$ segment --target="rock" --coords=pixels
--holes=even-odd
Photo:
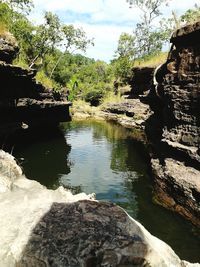
[[[0,34],[0,61],[3,61],[7,63],[11,63],[15,58],[17,55],[19,51],[19,48],[16,40],[12,34],[8,32],[4,32]]]
[[[62,187],[60,187],[56,190],[49,190],[35,181],[29,180],[24,177],[20,168],[16,163],[12,156],[2,151],[0,151],[0,206],[0,237],[1,235],[0,244],[0,266],[5,267],[11,267],[18,266],[17,262],[22,256],[22,251],[28,242],[30,235],[34,228],[43,216],[50,210],[53,203],[61,203],[65,202],[68,203],[85,199],[94,199],[94,194],[88,195],[83,193],[73,196],[71,192],[67,191]],[[40,266],[36,264],[31,266]]]
[[[200,22],[193,25],[190,25],[176,31],[171,38],[172,44],[172,49],[168,57],[168,61],[165,63],[167,71],[163,76],[163,80],[160,86],[160,90],[162,93],[160,96],[164,104],[163,113],[164,130],[163,135],[164,140],[170,145],[170,142],[175,143],[179,143],[185,146],[184,152],[187,156],[191,157],[191,147],[196,147],[196,158],[194,153],[192,159],[196,159],[196,161],[200,163],[200,156],[198,152],[200,145],[200,122],[199,118],[200,110],[200,99],[199,80],[200,76],[199,72],[200,62],[200,45],[197,41],[200,36]]]
[[[200,22],[189,25],[178,30],[174,33],[171,39],[172,47],[169,53],[166,63],[161,66],[157,71],[155,77],[157,81],[156,89],[152,87],[148,104],[149,103],[154,112],[146,124],[146,129],[147,138],[151,146],[151,157],[153,155],[152,166],[154,177],[155,190],[154,190],[158,203],[177,212],[192,222],[197,226],[200,226],[200,190],[199,186],[200,176],[200,101],[200,43],[197,41],[200,37]]]
[[[198,38],[200,33],[200,23],[199,21],[193,24],[187,25],[186,26],[181,28],[174,32],[171,38],[170,42],[174,44],[179,46],[179,45],[183,46],[184,45],[188,46],[189,45],[196,45],[197,43]]]
[[[200,227],[200,172],[194,168],[190,167],[184,165],[184,163],[170,158],[165,158],[164,164],[160,164],[158,159],[151,160],[153,172],[155,178],[155,182],[154,191],[157,201],[164,206],[173,210],[177,212],[185,217],[192,222],[197,226]]]
[[[94,195],[79,194],[74,196],[69,192],[60,187],[56,190],[49,190],[39,184],[38,182],[29,180],[23,176],[13,157],[0,150],[1,165],[0,166],[0,181],[3,177],[4,183],[0,182],[0,246],[0,266],[5,267],[21,267],[28,266],[37,267],[41,266],[68,267],[89,267],[108,266],[112,267],[123,266],[149,266],[153,267],[164,266],[169,267],[200,266],[199,264],[191,264],[187,262],[181,261],[169,246],[149,233],[142,225],[133,219],[119,207],[111,203],[100,202],[94,201]]]
[[[2,86],[0,93],[0,114],[4,114],[0,118],[0,138],[3,140],[7,140],[7,136],[10,136],[18,130],[22,129],[21,125],[26,124],[28,129],[48,126],[56,126],[61,122],[70,121],[71,119],[69,112],[69,107],[71,104],[67,99],[67,94],[63,92],[61,93],[49,90],[35,80],[36,71],[24,69],[4,62],[0,62],[0,79]]]
[[[144,130],[145,120],[146,122],[151,115],[152,113],[148,104],[143,103],[138,99],[127,99],[123,101],[125,102],[115,103],[110,103],[105,105],[103,109],[104,113],[103,115],[107,120],[111,120],[115,121],[124,126],[130,128],[136,128],[140,130]]]
[[[153,75],[156,67],[136,67],[132,69],[133,77],[129,82],[131,86],[131,92],[130,94],[134,95],[138,95],[143,94],[147,91],[149,91],[152,85],[153,81]]]

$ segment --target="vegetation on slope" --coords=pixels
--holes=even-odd
[[[133,34],[122,33],[119,39],[117,49],[113,59],[110,64],[83,56],[81,53],[86,51],[89,46],[93,45],[94,39],[89,39],[82,28],[76,28],[72,25],[67,25],[62,23],[57,15],[50,12],[44,14],[44,22],[38,25],[34,25],[27,17],[33,6],[32,0],[4,0],[0,2],[0,35],[9,30],[15,36],[18,41],[20,48],[20,52],[14,63],[20,66],[28,68],[33,68],[37,70],[36,79],[50,89],[55,90],[61,90],[69,92],[69,100],[83,100],[87,101],[93,105],[99,105],[105,99],[110,99],[118,94],[118,87],[122,87],[129,83],[132,75],[132,68],[136,66],[155,66],[160,64],[166,60],[166,53],[161,52],[169,39],[172,31],[183,24],[196,21],[200,18],[200,9],[197,5],[178,18],[174,12],[171,17],[158,20],[161,16],[160,7],[168,2],[165,0],[138,0],[126,1],[135,6],[141,11],[141,19],[133,30]]]

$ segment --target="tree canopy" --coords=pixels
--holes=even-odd
[[[193,22],[200,18],[200,7],[197,5],[192,9],[187,10],[182,16],[178,17],[174,11],[169,18],[163,18],[161,12],[161,7],[168,4],[170,0],[127,0],[130,6],[135,7],[140,11],[140,18],[133,30],[132,34],[124,32],[120,35],[114,57],[110,64],[97,60],[91,59],[79,54],[86,51],[88,47],[94,45],[94,40],[88,37],[83,29],[70,24],[63,24],[58,15],[51,12],[45,12],[43,22],[38,25],[33,24],[28,18],[28,14],[33,6],[32,0],[2,0],[0,3],[0,32],[5,29],[11,32],[16,38],[20,47],[20,52],[14,63],[20,66],[28,68],[33,68],[37,70],[37,80],[41,82],[49,88],[54,88],[54,90],[62,90],[67,87],[70,91],[70,100],[80,98],[97,103],[108,93],[116,91],[114,85],[128,83],[132,75],[132,68],[135,61],[143,61],[152,56],[156,56],[162,51],[163,47],[169,39],[172,31],[183,24]]]

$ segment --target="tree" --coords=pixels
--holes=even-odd
[[[169,0],[127,0],[128,3],[132,6],[134,6],[140,9],[141,13],[141,22],[136,25],[136,28],[134,32],[135,36],[135,51],[138,57],[144,57],[147,55],[154,54],[158,52],[162,49],[163,40],[163,36],[160,32],[155,30],[154,23],[155,19],[161,15],[160,7],[164,4],[168,4]]]
[[[134,58],[135,54],[135,36],[132,35],[124,32],[124,33],[121,34],[119,38],[117,50],[116,49],[115,55],[118,57],[128,57],[130,60]]]
[[[31,0],[1,0],[1,3],[5,3],[10,7],[15,10],[27,13],[29,13],[31,9],[33,6],[33,1]]]
[[[200,5],[199,7],[196,3],[194,6],[194,9],[188,9],[183,15],[179,16],[178,17],[174,10],[173,12],[172,10],[172,15],[168,18],[163,18],[160,22],[160,31],[162,34],[163,40],[167,41],[168,39],[168,42],[173,32],[179,28],[187,24],[190,24],[200,20]]]
[[[94,45],[93,40],[94,39],[88,39],[86,35],[86,34],[82,28],[76,28],[72,25],[64,25],[61,30],[62,32],[62,38],[64,45],[63,45],[65,50],[64,54],[67,53],[73,53],[78,50],[85,52],[86,50],[89,45]],[[51,72],[50,77],[51,78],[54,72],[61,60],[63,56],[63,53],[58,59]]]
[[[119,81],[126,84],[126,83],[131,75],[132,61],[134,60],[135,56],[135,36],[127,33],[122,33],[119,38],[118,42],[118,46],[116,51],[115,54],[116,59],[113,60],[112,65],[114,67],[114,71],[115,77],[117,81],[115,81],[115,85],[117,85]],[[117,92],[117,86],[115,86],[116,88],[116,94]]]
[[[196,4],[195,3],[194,9],[188,9],[180,18],[181,25],[182,24],[188,24],[193,23],[200,20],[200,6],[199,6]]]
[[[59,19],[58,16],[50,12],[46,12],[44,17],[45,21],[44,24],[39,25],[36,29],[33,40],[32,41],[33,46],[30,55],[29,55],[31,60],[32,57],[32,59],[30,63],[30,69],[35,63],[37,59],[40,58],[42,61],[44,57],[49,51],[53,51],[56,47],[62,41],[61,32],[61,24]]]

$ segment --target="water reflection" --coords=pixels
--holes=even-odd
[[[135,200],[135,195],[132,190],[129,195],[125,180],[131,180],[138,179],[145,171],[147,165],[144,156],[144,150],[142,146],[133,141],[132,136],[134,132],[125,129],[115,124],[100,122],[99,123],[89,121],[87,122],[73,122],[65,125],[64,124],[67,142],[72,145],[72,149],[69,158],[72,163],[70,174],[61,177],[60,182],[63,186],[77,189],[78,185],[85,193],[95,192],[97,196],[97,199],[113,201],[125,207],[129,206],[136,207],[129,209],[132,215],[137,216],[137,203]],[[129,152],[134,155],[131,161]],[[141,153],[136,153],[139,148]]]
[[[85,121],[62,124],[62,130],[65,136],[61,135],[55,136],[50,139],[44,138],[32,143],[25,147],[19,146],[17,152],[17,158],[24,157],[23,167],[27,176],[32,179],[36,179],[50,188],[62,185],[70,189],[75,193],[83,191],[87,193],[95,192],[97,199],[115,202],[127,210],[129,214],[141,222],[150,232],[171,245],[181,258],[192,261],[200,261],[199,249],[200,245],[200,234],[192,226],[179,216],[157,205],[153,204],[152,199],[152,190],[151,179],[148,173],[148,157],[144,146],[133,140],[134,132],[123,128],[118,125],[104,122]]]
[[[26,141],[22,148],[21,141],[19,139],[15,148],[15,155],[23,169],[26,176],[30,179],[36,180],[49,188],[57,188],[59,185],[59,180],[61,175],[70,173],[70,163],[68,160],[68,155],[71,149],[71,146],[67,144],[65,138],[59,129],[51,135],[52,134],[45,135],[45,136],[41,134],[40,137],[33,136],[29,134],[25,136],[27,142],[27,138],[32,141],[28,145]]]
[[[200,260],[199,250],[200,244],[200,233],[194,233],[194,228],[187,222],[176,214],[156,205],[152,201],[152,188],[151,179],[148,173],[148,158],[144,146],[133,140],[134,133],[130,130],[127,130],[115,124],[99,122],[73,122],[65,128],[66,138],[72,147],[69,157],[74,163],[70,174],[61,177],[61,183],[75,189],[80,184],[82,190],[88,192],[96,192],[98,200],[108,200],[116,203],[126,209],[129,214],[139,221],[154,235],[171,245],[181,258],[195,262]]]

